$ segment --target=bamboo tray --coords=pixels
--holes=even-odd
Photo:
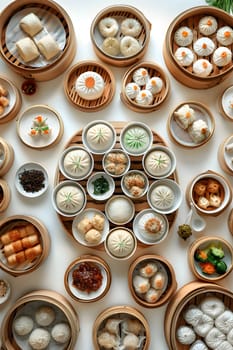
[[[60,220],[66,232],[69,236],[73,237],[72,230],[72,226],[73,218],[65,217],[59,214],[58,215]],[[135,215],[139,212],[144,209],[149,208],[149,204],[147,202],[146,195],[134,201],[135,207]],[[87,193],[87,203],[86,208],[95,208],[103,212],[105,207],[105,203],[94,201]],[[65,149],[72,145],[76,145],[83,146],[82,141],[82,130],[79,130],[70,140],[66,145]],[[142,163],[142,156],[134,157],[130,156],[131,160],[131,169],[143,170]],[[114,122],[112,123],[116,130],[117,140],[115,148],[120,148],[119,136],[122,129],[127,123],[121,122]],[[94,165],[94,172],[103,170],[102,165],[102,155],[93,155],[95,164]],[[161,144],[166,145],[165,141],[155,132],[153,130],[153,145]],[[55,186],[60,182],[65,180],[65,178],[60,171],[58,167],[55,176]],[[122,194],[121,187],[120,179],[115,179],[115,194]],[[171,227],[176,217],[177,210],[167,216],[169,224],[169,227]],[[169,177],[177,182],[177,176],[176,171]],[[85,189],[87,180],[83,180],[79,182]],[[128,227],[128,228],[132,229],[132,221],[131,221],[124,226]],[[103,249],[103,243],[96,248]],[[110,229],[114,227],[114,224],[110,224]],[[150,183],[155,180],[148,178]],[[141,242],[140,245],[145,246]]]

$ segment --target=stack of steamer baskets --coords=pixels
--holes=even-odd
[[[50,0],[44,0],[43,3],[39,0],[23,0],[19,1],[14,1],[10,4],[2,11],[1,16],[0,30],[1,36],[0,49],[0,53],[3,59],[10,67],[14,71],[25,78],[32,78],[38,81],[45,81],[53,79],[65,71],[71,63],[76,53],[76,43],[73,25],[69,17],[62,7]],[[40,55],[37,59],[27,63],[23,61],[22,57],[18,54],[15,46],[15,42],[25,37],[25,33],[19,28],[19,23],[22,18],[29,13],[35,13],[41,20],[43,28],[43,35],[50,33],[54,37],[59,47],[60,51],[56,56],[49,60],[40,54]],[[40,33],[32,38],[35,39],[39,39]]]
[[[175,53],[178,47],[174,39],[174,36],[177,30],[182,27],[188,27],[193,32],[193,40],[191,44],[186,47],[193,51],[193,43],[198,39],[205,36],[199,32],[200,31],[198,26],[200,19],[206,16],[212,16],[217,20],[218,28],[225,26],[233,27],[233,17],[226,12],[215,7],[205,6],[198,6],[185,11],[178,15],[171,23],[167,31],[164,43],[163,52],[164,59],[168,69],[174,77],[176,79],[183,84],[189,87],[199,89],[208,89],[220,83],[232,73],[233,67],[232,59],[226,66],[217,66],[213,61],[213,54],[202,57],[194,53],[194,62],[188,66],[181,66],[175,57]],[[201,76],[193,72],[193,64],[197,59],[204,58],[208,60],[213,66],[211,73],[207,76]],[[213,41],[217,48],[221,46],[216,38],[216,31],[207,37]],[[232,51],[232,45],[225,46]]]

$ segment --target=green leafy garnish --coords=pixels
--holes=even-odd
[[[92,183],[94,187],[94,194],[96,195],[100,195],[106,193],[109,189],[109,184],[105,177],[104,176],[100,176],[102,177],[98,178],[94,181]]]
[[[208,5],[216,7],[225,11],[231,14],[233,13],[233,4],[232,0],[206,0],[206,2]]]

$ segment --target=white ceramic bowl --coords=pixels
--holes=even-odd
[[[34,162],[29,162],[20,166],[20,167],[17,171],[15,177],[15,185],[17,190],[22,196],[30,198],[35,198],[40,196],[46,192],[48,188],[49,182],[48,178],[48,174],[46,170],[41,164]],[[39,189],[40,190],[35,191],[30,190],[30,187],[32,183],[33,185],[35,175],[32,173],[34,170],[38,172],[39,171],[44,176],[44,180],[39,182],[44,186]],[[21,180],[22,174],[25,179],[24,186],[21,182]]]
[[[93,173],[89,178],[86,185],[87,191],[91,198],[97,201],[105,201],[112,196],[115,190],[115,183],[113,178],[109,175],[104,172],[96,172],[98,173]],[[107,181],[108,183],[108,190],[102,193],[95,193],[95,188],[96,186],[94,184],[95,182],[102,178],[103,176],[104,181]]]
[[[104,213],[97,209],[91,208],[87,208],[75,217],[72,223],[72,232],[75,239],[81,244],[85,246],[91,246],[89,247],[97,246],[104,242],[109,231],[109,222]],[[103,229],[101,230],[97,230],[100,232],[101,236],[100,240],[97,241],[99,242],[93,242],[93,243],[85,239],[85,236],[88,231],[92,229],[97,229],[96,225],[92,223],[93,218],[95,215],[99,215],[104,220],[103,225]],[[87,219],[87,225],[85,225],[85,227],[80,230],[78,225],[85,219]],[[90,224],[90,227],[86,226]]]
[[[147,199],[150,207],[159,213],[164,214],[170,214],[176,211],[180,207],[182,200],[182,193],[180,187],[174,180],[168,179],[162,179],[156,181],[151,184],[147,193]]]
[[[143,197],[146,193],[148,189],[149,185],[149,181],[146,175],[142,171],[138,170],[130,170],[122,177],[121,182],[121,187],[124,194],[133,199],[135,199]]]
[[[145,172],[148,176],[156,179],[160,179],[168,177],[175,171],[176,165],[176,159],[175,155],[173,151],[167,147],[162,145],[156,145],[148,150],[144,155],[142,161],[143,167]],[[153,158],[154,155],[156,155],[155,152],[158,152],[156,157]]]
[[[70,146],[63,151],[59,160],[59,168],[63,175],[67,178],[71,180],[82,180],[88,177],[92,172],[94,165],[94,160],[92,155],[90,152],[79,146]],[[78,170],[75,172],[71,172],[67,170],[64,164],[65,159],[68,154],[74,151],[80,151],[85,152],[85,162],[89,162],[89,166],[87,166],[87,168],[85,172],[81,172],[81,174]]]
[[[129,222],[133,219],[135,212],[135,207],[133,201],[126,196],[124,195],[115,195],[110,198],[107,202],[105,206],[105,213],[108,219],[113,223],[117,225],[123,225]]]
[[[128,172],[131,163],[129,155],[121,149],[112,149],[103,156],[102,164],[104,171],[110,175],[111,176],[115,178],[123,176],[124,174]],[[125,161],[125,163],[122,162],[122,157]]]

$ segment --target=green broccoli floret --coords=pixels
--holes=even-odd
[[[216,272],[220,274],[224,274],[226,272],[227,268],[227,267],[226,263],[222,260],[220,261],[218,261],[216,265]]]
[[[188,238],[192,235],[192,230],[190,226],[191,225],[185,224],[181,224],[183,225],[178,226],[178,230],[177,232],[180,237],[185,240]]]
[[[225,255],[223,250],[222,247],[211,246],[210,249],[211,254],[216,258],[221,259],[225,256],[223,255]]]

